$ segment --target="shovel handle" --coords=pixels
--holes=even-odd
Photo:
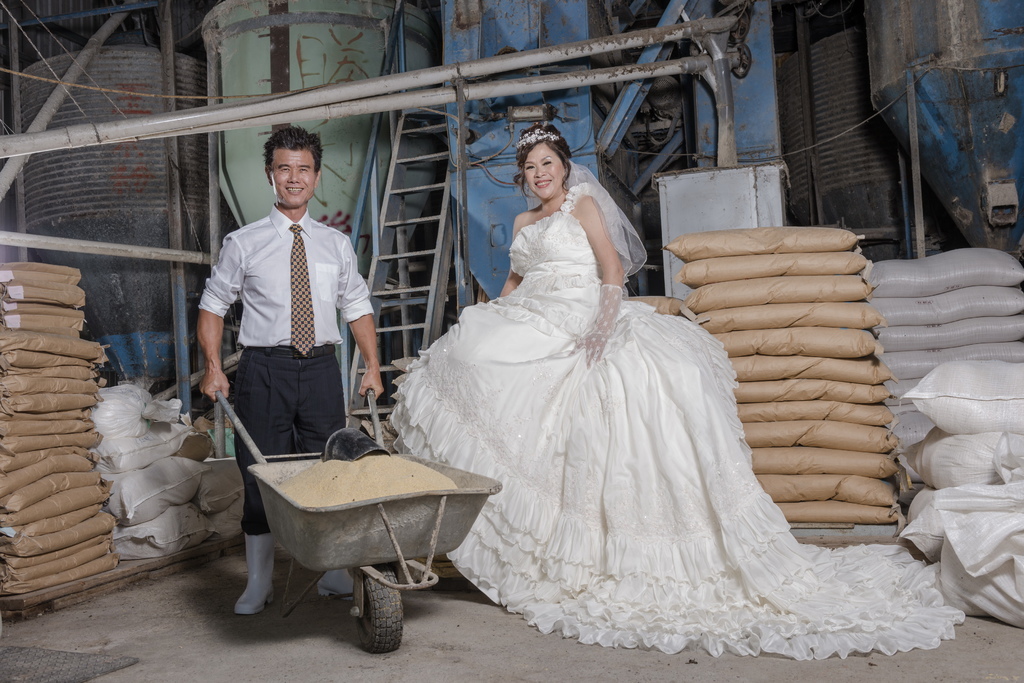
[[[219,390],[215,394],[218,402],[229,417],[237,434],[241,437],[243,442],[255,459],[260,464],[267,464],[267,461],[237,416],[227,400]]]
[[[373,437],[376,442],[382,447],[384,446],[375,392],[370,388],[365,395],[368,403],[374,432]]]

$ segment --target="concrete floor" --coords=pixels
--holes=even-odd
[[[60,650],[137,657],[140,663],[97,679],[105,683],[189,681],[427,681],[435,683],[470,681],[730,681],[885,681],[893,683],[948,681],[1024,681],[1024,633],[994,620],[969,618],[952,640],[931,651],[915,651],[889,657],[877,654],[812,662],[796,662],[772,656],[714,658],[700,651],[673,655],[633,650],[612,650],[538,633],[517,616],[506,613],[474,591],[429,591],[408,594],[405,599],[405,630],[402,648],[388,655],[369,655],[359,648],[354,619],[348,616],[348,601],[310,597],[287,618],[280,617],[279,605],[289,564],[279,549],[275,580],[277,601],[261,614],[250,617],[233,616],[231,607],[244,585],[244,557],[230,554],[204,566],[154,581],[144,581],[84,603],[22,622],[4,624],[0,645],[37,647]]]

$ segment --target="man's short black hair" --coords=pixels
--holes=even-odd
[[[280,149],[285,149],[293,151],[308,151],[312,154],[314,161],[314,171],[319,172],[321,167],[322,145],[319,133],[311,133],[303,128],[295,126],[289,126],[273,133],[264,144],[264,156],[266,169],[271,169],[275,150]]]

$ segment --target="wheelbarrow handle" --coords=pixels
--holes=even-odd
[[[236,433],[241,437],[243,442],[255,459],[260,464],[267,464],[268,462],[259,449],[239,419],[227,400],[219,390],[215,394],[218,402],[230,418]]]

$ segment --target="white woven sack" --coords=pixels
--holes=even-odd
[[[149,428],[149,424],[142,414],[147,404],[152,398],[149,392],[135,385],[127,384],[101,388],[98,393],[101,400],[93,409],[91,418],[95,423],[97,431],[106,439],[135,438],[143,436]]]
[[[210,539],[222,539],[231,538],[242,533],[240,524],[242,519],[244,498],[239,497],[227,508],[223,511],[206,515],[213,529]]]
[[[908,411],[900,416],[897,423],[892,427],[892,432],[899,440],[899,445],[895,451],[900,454],[905,454],[911,446],[922,441],[935,425],[922,413],[915,411]]]
[[[876,329],[877,338],[886,352],[892,352],[951,348],[973,344],[1011,342],[1018,341],[1024,338],[1024,315],[1013,315],[1004,317],[978,317],[941,324],[915,325],[900,325]]]
[[[875,262],[867,280],[875,287],[874,297],[925,297],[970,286],[986,285],[1005,286],[1015,286],[1024,281],[1024,269],[1014,256],[1000,250],[983,248],[967,248],[942,253],[922,259],[910,260],[890,260]]]
[[[893,352],[885,354],[882,360],[897,379],[902,380],[922,378],[939,365],[956,361],[1002,361],[1010,363],[1024,363],[1024,342],[1005,342],[1004,343],[974,344],[946,349]]]
[[[1011,316],[1024,312],[1024,292],[1019,287],[993,286],[983,285],[963,288],[929,297],[886,297],[872,296],[871,305],[879,311],[890,326],[942,324],[977,317]]]
[[[131,471],[145,467],[160,459],[176,453],[189,435],[195,433],[192,427],[179,423],[175,424],[160,422],[154,422],[144,436],[137,438],[105,439],[92,450],[100,456],[96,469],[104,473],[117,473]]]
[[[1004,433],[965,434],[950,434],[937,427],[929,432],[923,440],[909,449],[906,455],[910,465],[930,488],[941,489],[971,484],[991,484],[1004,483],[996,460],[1007,463],[1020,462],[1024,456],[1024,436]]]
[[[186,504],[169,507],[158,517],[145,523],[128,527],[115,527],[113,534],[115,549],[120,555],[122,560],[142,559],[166,556],[199,544],[212,533],[213,528],[205,516],[193,504]]]
[[[914,389],[903,396],[913,401],[920,411],[946,432],[961,434],[977,434],[989,432],[1009,432],[1024,435],[1024,364],[992,361],[942,363],[922,379]]]
[[[207,460],[202,463],[209,468],[202,473],[199,485],[193,502],[206,514],[217,513],[224,511],[236,500],[242,497],[244,485],[238,463],[232,458],[217,460]]]
[[[206,465],[184,458],[166,457],[145,468],[128,473],[113,484],[107,506],[109,512],[117,518],[120,525],[129,526],[149,521],[160,515],[169,507],[183,504],[191,500],[196,495],[202,474],[210,468]]]
[[[910,541],[932,562],[939,561],[945,536],[942,526],[942,522],[939,512],[935,509],[933,499],[935,490],[926,486],[915,495],[909,507],[907,518],[908,524],[899,536]]]
[[[1024,482],[993,486],[971,485],[937,491],[933,503],[940,514],[946,537],[941,554],[940,587],[949,604],[973,616],[990,616],[1024,629]]]

